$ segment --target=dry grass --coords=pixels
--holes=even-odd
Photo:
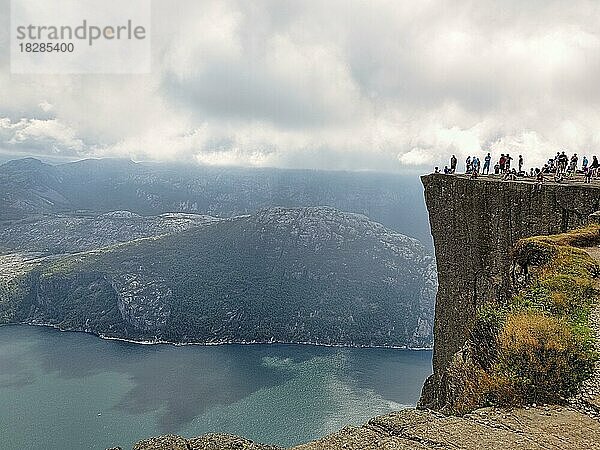
[[[586,247],[597,245],[600,241],[600,224],[590,224],[590,225],[563,233],[554,235],[528,238],[542,242],[546,242],[553,245],[561,246]]]
[[[574,394],[582,381],[590,375],[595,360],[594,355],[589,353],[567,321],[535,311],[524,312],[509,314],[498,337],[499,354],[497,366],[492,377],[496,379],[495,386],[498,402],[504,404],[513,404],[555,402],[563,400]]]
[[[577,246],[597,245],[600,241],[600,225],[591,225],[584,228],[553,236],[534,237],[521,240],[514,248],[514,261],[525,268],[528,275],[528,282],[505,306],[487,305],[480,310],[479,319],[471,338],[471,358],[454,361],[448,376],[452,381],[457,398],[453,402],[450,413],[462,414],[478,407],[489,405],[521,405],[529,403],[559,403],[576,392],[584,380],[590,376],[597,358],[594,343],[596,338],[589,325],[590,310],[598,301],[599,294],[595,284],[600,271],[599,262]],[[488,362],[476,364],[478,354],[487,353]]]
[[[478,365],[469,359],[465,360],[455,359],[451,363],[447,373],[448,389],[450,390],[449,395],[451,402],[443,412],[446,412],[457,415],[462,415],[470,412],[488,402],[489,393],[492,391],[493,381],[492,377]]]
[[[581,247],[588,247],[600,244],[600,225],[588,225],[587,227],[556,235],[548,236],[541,236],[526,238],[521,240],[515,245],[514,252],[515,261],[522,266],[530,266],[537,267],[552,263],[555,265],[569,265],[572,269],[589,268],[588,265],[573,264],[573,262],[584,262],[582,261],[572,261],[578,259],[587,259],[594,261]]]

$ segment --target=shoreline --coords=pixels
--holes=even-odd
[[[387,349],[417,351],[432,351],[433,347],[420,347],[398,346],[351,344],[329,344],[306,341],[301,342],[279,341],[275,340],[263,341],[230,341],[226,340],[213,342],[176,342],[160,340],[143,340],[131,339],[105,335],[91,331],[72,329],[62,329],[55,324],[39,323],[12,323],[0,324],[0,327],[13,326],[26,326],[48,328],[63,332],[82,333],[94,336],[107,341],[114,341],[125,342],[140,345],[169,345],[177,347],[192,346],[203,346],[240,345],[295,345],[319,347],[339,348],[374,349]]]

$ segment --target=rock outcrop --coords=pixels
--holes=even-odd
[[[258,444],[243,438],[226,434],[207,434],[199,437],[188,439],[175,435],[168,435],[152,438],[138,442],[133,448],[133,450],[281,450],[280,447]]]
[[[481,409],[463,417],[445,416],[435,412],[409,409],[372,419],[362,426],[356,427],[348,426],[337,432],[316,441],[293,447],[289,450],[419,450],[433,449],[478,450],[484,448],[492,450],[517,449],[539,450],[550,449],[574,450],[584,448],[597,450],[600,439],[600,422],[570,408],[558,407],[539,407],[509,411],[489,408]],[[245,439],[227,435],[210,434],[190,439],[169,435],[142,441],[135,445],[133,450],[276,450],[278,447],[261,445]]]
[[[443,372],[453,356],[465,343],[475,323],[477,308],[489,301],[504,301],[512,291],[510,271],[511,267],[511,249],[518,240],[530,236],[560,233],[587,224],[590,214],[598,210],[600,205],[600,189],[591,185],[577,184],[543,184],[519,181],[514,182],[491,178],[472,179],[454,175],[433,174],[422,177],[435,247],[439,286],[436,300],[434,332],[435,340],[433,363],[434,373],[425,384],[420,402],[421,406],[436,408],[445,394]]]

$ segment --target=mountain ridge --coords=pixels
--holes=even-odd
[[[220,167],[158,163],[135,163],[129,160],[99,159],[52,165],[33,159],[10,161],[0,166],[0,221],[22,218],[32,214],[60,214],[84,211],[99,213],[117,210],[126,210],[142,215],[154,215],[170,212],[192,213],[222,217],[230,217],[251,213],[267,207],[307,207],[317,205],[326,205],[345,211],[360,213],[397,231],[417,238],[430,248],[432,247],[425,207],[422,203],[422,188],[414,178],[393,174],[282,169]]]

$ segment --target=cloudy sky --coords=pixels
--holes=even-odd
[[[523,154],[529,164],[538,164],[548,155],[564,148],[582,154],[600,153],[600,1],[516,1],[288,0],[153,0],[151,75],[10,75],[8,0],[0,0],[0,151],[7,153],[75,157],[121,156],[139,160],[176,160],[210,164],[394,171],[442,164],[452,152],[461,158],[485,152]]]

